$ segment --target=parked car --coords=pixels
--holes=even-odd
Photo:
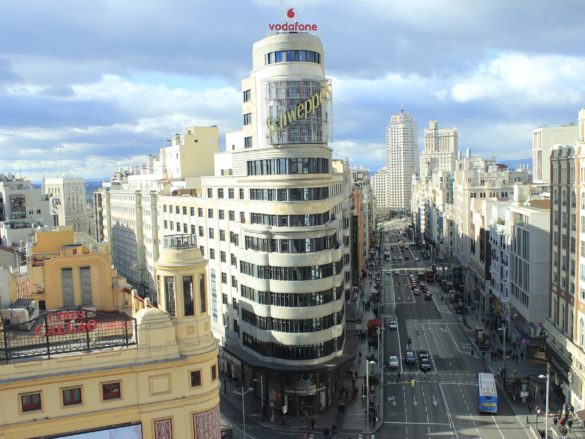
[[[405,360],[406,364],[415,364],[416,362],[416,358],[414,352],[410,351],[407,351],[405,355]]]
[[[390,356],[389,357],[388,364],[389,368],[394,369],[399,368],[399,361],[397,357],[397,356],[392,355]]]
[[[386,321],[386,325],[388,329],[392,330],[396,330],[398,327],[397,320],[394,318],[387,318]]]

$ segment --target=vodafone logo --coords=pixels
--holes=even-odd
[[[296,21],[292,22],[295,19],[296,15],[294,8],[289,8],[286,13],[286,20],[289,22],[274,24],[269,24],[270,31],[287,31],[292,32],[303,31],[316,32],[319,27],[315,24],[308,24],[300,23]]]

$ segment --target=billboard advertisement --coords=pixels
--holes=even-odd
[[[328,142],[329,130],[329,118],[331,103],[331,85],[329,80],[289,80],[265,81],[263,89],[263,113],[266,118],[264,126],[266,143],[270,145],[291,144],[324,144]]]
[[[142,428],[140,424],[114,427],[92,431],[79,432],[63,436],[52,436],[51,439],[128,439],[142,439]]]

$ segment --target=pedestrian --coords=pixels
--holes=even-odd
[[[316,427],[316,422],[314,418],[312,418],[310,422],[312,432],[313,431],[315,431]]]
[[[332,439],[336,439],[337,429],[336,430],[336,426],[334,423],[331,428]]]
[[[522,350],[520,353],[521,360],[525,359],[524,358],[524,353]]]
[[[571,417],[569,420],[568,418],[567,424],[569,431],[571,431],[573,423],[573,419]]]
[[[529,414],[533,413],[532,412],[532,410],[533,408],[531,403],[529,403],[527,407],[528,407]]]

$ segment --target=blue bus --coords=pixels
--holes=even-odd
[[[490,373],[478,373],[478,393],[479,397],[478,406],[479,413],[485,412],[490,413],[497,413],[498,405],[497,388],[494,375]]]

